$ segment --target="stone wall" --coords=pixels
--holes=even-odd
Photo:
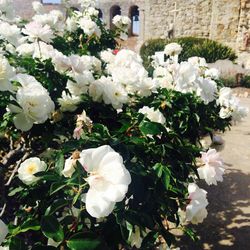
[[[109,28],[111,26],[112,6],[119,6],[121,9],[121,14],[130,16],[130,11],[132,6],[138,6],[140,14],[140,31],[139,40],[144,41],[150,38],[166,37],[169,35],[177,37],[186,36],[206,37],[221,42],[230,46],[239,52],[250,51],[250,0],[162,0],[99,0],[98,8],[102,11],[104,21]],[[31,5],[33,0],[14,0],[16,9],[18,14],[26,18],[30,17],[33,13]],[[54,8],[60,8],[60,5],[45,5],[48,10]]]

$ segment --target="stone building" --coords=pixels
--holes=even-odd
[[[107,26],[112,27],[112,18],[117,14],[127,15],[133,20],[130,31],[130,35],[137,35],[142,42],[150,38],[167,37],[193,36],[200,37],[205,37],[219,41],[230,46],[239,52],[247,51],[250,52],[250,0],[99,0],[97,6],[100,10],[100,14]],[[32,0],[14,0],[17,11],[21,16],[30,16],[32,12],[31,4]],[[60,5],[50,4],[45,4],[47,9],[56,8],[60,8]]]

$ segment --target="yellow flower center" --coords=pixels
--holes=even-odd
[[[36,164],[32,163],[28,166],[27,167],[27,173],[32,174],[36,171],[37,167]]]

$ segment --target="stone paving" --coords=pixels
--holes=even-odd
[[[195,227],[201,240],[196,243],[185,237],[181,239],[180,250],[250,250],[250,166],[250,114],[244,121],[232,127],[231,131],[226,132],[223,136],[225,143],[224,147],[221,151],[221,154],[228,168],[224,177],[224,182],[218,184],[218,186],[199,185],[208,191],[208,199],[210,203],[208,207],[208,217],[203,223]],[[250,109],[250,98],[240,98],[242,104]]]

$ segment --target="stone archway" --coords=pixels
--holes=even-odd
[[[110,29],[113,29],[114,27],[113,23],[112,22],[113,18],[117,15],[121,15],[121,7],[118,5],[113,5],[110,9]]]
[[[101,9],[97,9],[98,11],[98,18],[102,20],[103,20],[103,13]]]
[[[136,5],[134,5],[130,7],[129,12],[129,16],[131,20],[131,26],[129,32],[129,36],[139,36],[140,32],[140,16],[139,7]]]

